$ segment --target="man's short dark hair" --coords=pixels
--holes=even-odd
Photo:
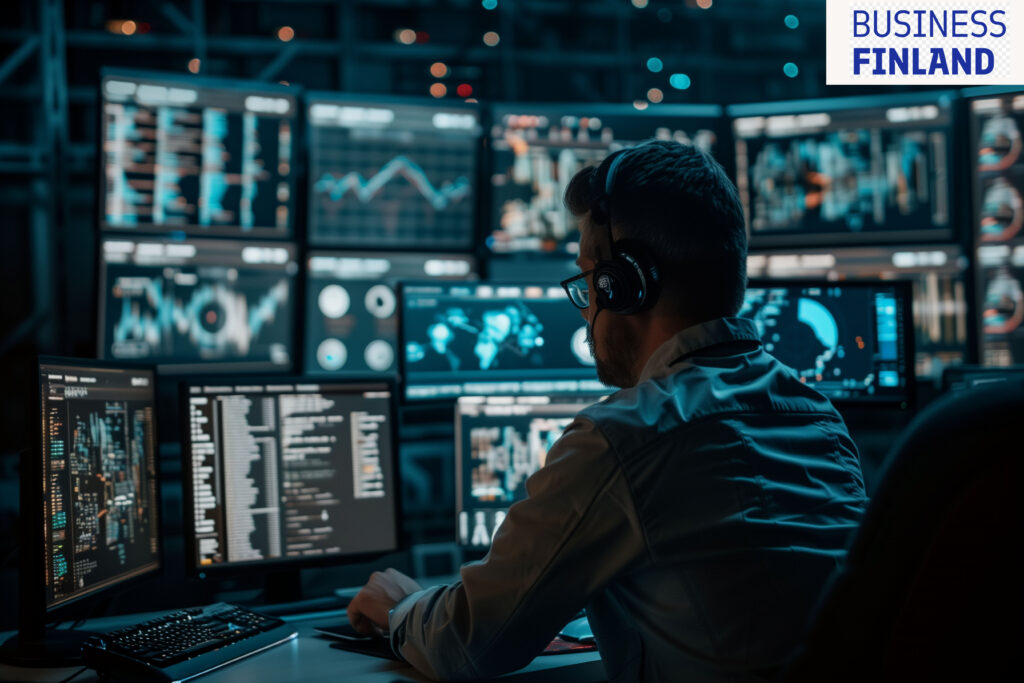
[[[747,241],[744,216],[735,185],[729,180],[722,167],[711,155],[693,146],[670,141],[650,141],[628,151],[617,167],[608,204],[615,238],[636,240],[648,248],[662,275],[663,293],[678,302],[680,313],[698,322],[736,314],[742,305],[746,282]],[[588,166],[574,176],[566,189],[565,204],[578,218],[591,210],[594,199],[591,176],[599,170]],[[592,224],[593,239],[602,255],[607,253],[606,225]]]

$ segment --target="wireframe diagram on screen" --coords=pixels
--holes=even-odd
[[[512,504],[526,497],[526,480],[545,465],[547,454],[579,411],[597,401],[599,396],[575,397],[497,397],[467,396],[459,399],[456,406],[456,441],[457,533],[460,545],[487,547]]]
[[[766,351],[793,370],[799,379],[833,399],[908,401],[913,379],[912,368],[907,349],[909,288],[901,285],[877,285],[866,283],[845,283],[814,286],[799,284],[775,287],[758,285],[748,288],[740,316],[752,319],[756,323]]]
[[[50,607],[159,568],[156,444],[153,421],[155,384],[153,372],[48,363],[40,364],[43,463],[45,511],[46,603]]]
[[[587,339],[586,323],[567,304],[563,290],[555,287],[485,284],[454,284],[423,286],[417,284],[403,287],[402,340],[405,358],[406,397],[412,399],[437,399],[465,394],[489,394],[601,392],[605,387],[596,379],[595,363]]]
[[[596,165],[615,150],[652,138],[674,140],[695,145],[712,154],[719,152],[718,127],[722,112],[717,106],[660,106],[657,113],[638,111],[631,106],[586,108],[548,105],[520,105],[502,104],[495,106],[490,138],[492,214],[487,246],[495,253],[533,252],[574,253],[578,252],[578,233],[575,219],[563,205],[564,192],[574,174],[587,165]]]
[[[309,241],[312,245],[335,247],[441,249],[467,250],[474,244],[477,161],[481,131],[477,109],[469,106],[364,101],[319,94],[309,95],[308,120],[310,131]]]
[[[295,134],[298,101],[294,89],[276,85],[126,73],[105,75],[101,85],[103,120],[101,138],[103,159],[101,224],[104,229],[159,232],[182,231],[195,234],[288,238],[292,232],[296,173]]]
[[[317,251],[308,257],[304,369],[311,374],[395,375],[398,365],[398,283],[403,280],[458,280],[475,278],[476,260],[469,255],[386,252],[335,252]]]
[[[747,213],[753,245],[868,242],[948,239],[952,234],[953,208],[950,179],[954,150],[952,97],[928,94],[910,102],[903,99],[868,98],[733,107],[737,157],[737,185]]]
[[[177,242],[105,239],[102,246],[100,318],[102,354],[108,358],[151,361],[200,370],[210,370],[203,362],[216,361],[221,371],[229,367],[278,369],[288,367],[292,361],[294,305],[294,280],[298,270],[292,245],[279,243],[254,243],[212,240]]]

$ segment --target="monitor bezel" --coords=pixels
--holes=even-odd
[[[485,177],[483,173],[485,161],[483,147],[486,136],[486,108],[480,104],[456,100],[443,100],[410,96],[392,96],[377,94],[316,90],[303,91],[301,106],[301,116],[303,128],[304,165],[303,194],[305,243],[310,251],[380,252],[391,251],[398,253],[446,253],[462,255],[473,255],[479,261],[478,245],[481,226],[480,216],[483,199],[481,185]],[[472,180],[475,184],[473,195],[472,218],[473,223],[465,243],[458,246],[431,244],[401,244],[390,248],[385,241],[374,245],[326,241],[316,237],[311,222],[313,195],[312,191],[313,177],[309,152],[313,147],[314,128],[309,119],[309,109],[315,103],[415,107],[472,112],[476,116],[479,132],[475,137]]]
[[[464,444],[462,437],[462,421],[465,417],[460,409],[461,403],[475,401],[485,404],[494,398],[512,405],[520,404],[523,399],[548,399],[548,403],[539,405],[550,405],[571,402],[583,403],[583,399],[593,399],[583,405],[577,413],[604,400],[614,393],[614,389],[610,389],[608,393],[594,394],[507,395],[464,395],[457,398],[453,404],[454,426],[454,468],[455,497],[454,520],[455,544],[465,551],[487,551],[491,545],[484,547],[461,542],[459,535],[459,514],[465,510],[463,491]]]
[[[948,135],[946,173],[949,181],[949,225],[941,229],[933,227],[909,230],[890,231],[818,233],[814,232],[796,233],[792,231],[777,235],[753,234],[750,229],[750,215],[744,215],[751,249],[883,245],[912,245],[932,243],[959,243],[958,227],[965,201],[964,191],[954,180],[957,176],[963,121],[958,90],[945,89],[922,92],[797,100],[730,105],[725,108],[725,118],[730,131],[734,172],[734,181],[738,182],[739,166],[736,146],[739,139],[735,132],[735,121],[740,118],[892,107],[938,104],[947,108],[950,120],[946,127]]]
[[[315,353],[307,344],[311,338],[311,313],[315,311],[314,282],[318,282],[321,276],[314,276],[310,267],[310,260],[315,257],[342,258],[375,258],[414,257],[418,259],[448,258],[470,262],[470,273],[465,277],[437,277],[436,282],[481,282],[483,262],[475,252],[454,252],[386,251],[382,250],[364,251],[341,249],[310,248],[304,251],[301,267],[304,278],[301,329],[301,366],[303,375],[320,379],[335,377],[341,379],[375,377],[386,378],[396,382],[401,372],[400,354],[401,310],[400,286],[403,281],[420,281],[424,276],[409,278],[387,276],[377,279],[380,284],[389,284],[395,292],[396,308],[394,315],[396,322],[396,358],[392,369],[382,373],[339,370],[330,372],[316,366]],[[351,278],[355,282],[369,282],[372,278]],[[337,282],[347,281],[338,278]]]
[[[45,623],[56,615],[66,614],[74,606],[91,599],[121,591],[135,584],[162,574],[166,566],[163,529],[164,519],[162,504],[162,475],[157,408],[157,373],[153,365],[149,364],[43,355],[39,355],[33,360],[35,375],[33,379],[34,405],[40,417],[40,422],[34,430],[33,446],[22,453],[20,484],[20,507],[22,548],[19,581],[19,589],[21,608],[19,623],[22,633],[38,639],[45,629]],[[48,365],[78,367],[87,370],[123,370],[149,373],[151,380],[153,420],[152,428],[154,468],[156,481],[154,506],[156,515],[155,523],[157,539],[156,566],[110,584],[87,590],[53,605],[48,604],[46,592],[45,533],[44,488],[37,484],[45,481],[45,463],[42,413],[44,396],[41,375],[42,368]],[[42,527],[44,534],[37,533]]]
[[[819,287],[825,289],[833,287],[853,288],[862,290],[880,287],[892,287],[901,303],[900,321],[905,333],[901,349],[906,365],[904,396],[850,397],[843,398],[830,396],[823,392],[819,392],[834,404],[851,407],[866,406],[880,406],[897,407],[905,410],[912,409],[916,402],[917,383],[916,378],[915,332],[913,324],[913,282],[909,280],[845,280],[787,279],[769,280],[759,278],[748,281],[746,289],[775,289],[791,287]]]
[[[336,380],[320,377],[260,375],[226,375],[218,377],[204,377],[198,381],[182,381],[179,385],[179,418],[183,432],[181,454],[183,497],[182,511],[185,552],[185,571],[188,576],[201,579],[214,579],[244,575],[257,575],[272,572],[353,564],[373,560],[405,549],[408,544],[402,521],[401,450],[399,439],[399,416],[396,385],[392,378],[368,377],[362,379],[344,378]],[[189,407],[189,388],[213,385],[256,385],[269,383],[336,384],[385,390],[389,392],[390,427],[389,431],[393,449],[392,473],[394,528],[394,546],[380,551],[287,559],[276,559],[245,562],[224,562],[219,565],[199,566],[195,541],[194,493],[192,485],[191,434]]]
[[[299,300],[304,298],[303,264],[300,257],[307,251],[296,241],[273,241],[246,239],[234,240],[222,237],[204,239],[183,235],[174,236],[154,234],[99,233],[96,243],[94,284],[97,295],[95,325],[96,355],[105,362],[145,365],[154,368],[160,376],[189,375],[198,374],[223,375],[234,372],[249,374],[291,374],[300,363],[302,326],[304,322]],[[289,278],[291,286],[293,318],[288,334],[290,357],[288,365],[275,366],[268,360],[227,359],[213,360],[192,359],[184,361],[169,360],[164,355],[137,361],[108,358],[107,317],[109,274],[103,246],[106,241],[157,242],[168,244],[193,244],[197,246],[219,243],[231,244],[242,248],[248,245],[271,248],[284,248],[290,251],[296,271],[293,275],[283,270],[284,277]]]
[[[731,121],[725,116],[725,107],[716,103],[658,104],[642,110],[631,104],[620,103],[524,102],[497,101],[489,104],[485,129],[483,133],[485,175],[481,182],[486,185],[486,200],[481,207],[478,233],[479,249],[485,261],[497,260],[514,263],[526,260],[572,261],[578,254],[570,251],[496,251],[487,245],[487,239],[496,227],[492,179],[496,166],[495,159],[496,153],[491,143],[494,126],[499,125],[504,115],[516,113],[555,116],[611,116],[645,120],[683,121],[687,119],[705,119],[710,122],[719,139],[717,154],[713,157],[723,168],[730,179],[735,183],[735,152],[733,148]]]
[[[296,85],[288,85],[236,78],[181,74],[156,70],[110,67],[101,67],[95,89],[99,110],[96,126],[97,152],[95,162],[95,219],[99,234],[180,237],[197,237],[250,240],[293,241],[297,239],[300,222],[297,212],[301,198],[298,191],[304,179],[300,172],[304,166],[302,135],[303,88]],[[167,227],[156,227],[149,223],[132,228],[107,225],[104,212],[106,187],[105,158],[102,147],[104,139],[103,82],[110,77],[173,82],[192,87],[286,95],[294,98],[295,110],[291,117],[293,122],[291,147],[293,167],[297,170],[291,182],[292,198],[289,228],[283,233],[277,234],[264,229],[258,234],[245,234],[240,227],[203,229],[194,225]]]
[[[959,393],[975,389],[978,385],[954,389],[954,384],[958,379],[962,381],[966,376],[979,375],[996,377],[1001,375],[1005,376],[1005,381],[1024,378],[1024,364],[1020,364],[1008,366],[990,366],[965,364],[963,365],[947,367],[944,371],[942,377],[942,393],[951,393],[955,391]]]
[[[974,291],[969,293],[968,305],[972,308],[970,331],[973,335],[973,359],[980,365],[984,360],[987,345],[983,314],[987,283],[986,276],[991,267],[983,267],[978,258],[978,252],[985,244],[980,239],[980,214],[983,203],[982,179],[977,162],[977,144],[980,137],[980,122],[973,110],[973,102],[978,99],[1002,98],[1009,96],[1024,96],[1024,86],[985,86],[962,89],[961,94],[965,103],[968,133],[964,145],[966,149],[966,162],[969,168],[969,209],[966,223],[969,227],[965,236],[973,277],[970,282]],[[1011,242],[991,242],[992,245],[1004,244],[1011,248],[1015,245]],[[945,376],[943,376],[943,390],[947,388]],[[1024,236],[1018,234],[1016,241],[1024,240]],[[1010,263],[1009,256],[1006,263]]]
[[[437,281],[411,280],[399,282],[398,291],[399,318],[398,333],[399,345],[398,384],[401,389],[401,403],[403,407],[417,407],[444,406],[458,400],[462,396],[468,396],[476,394],[460,394],[456,396],[421,398],[409,398],[407,392],[409,384],[405,343],[406,326],[405,305],[407,287],[434,287],[449,284],[474,284],[480,286],[502,287],[506,286],[524,288],[529,286],[558,287],[558,282],[544,283],[517,281],[495,281],[482,279],[475,281]],[[561,396],[584,395],[593,395],[601,392],[589,390],[574,394],[561,391],[554,394],[524,393],[507,395],[520,396],[534,396],[557,395]],[[567,315],[578,314],[578,310],[566,299]],[[595,370],[594,381],[599,381]],[[610,394],[615,388],[609,388]]]

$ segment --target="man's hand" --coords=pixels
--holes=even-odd
[[[388,612],[406,596],[422,589],[416,581],[392,568],[382,572],[374,572],[370,577],[368,582],[350,602],[347,611],[349,622],[356,631],[366,635],[382,635],[388,631]]]

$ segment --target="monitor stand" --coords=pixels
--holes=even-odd
[[[266,575],[263,592],[254,600],[239,603],[256,611],[275,616],[303,613],[335,611],[343,609],[349,601],[334,595],[324,597],[305,599],[302,588],[300,570],[293,569],[271,572]]]
[[[297,569],[270,572],[266,574],[262,601],[271,605],[283,603],[297,603],[303,599],[303,594],[301,582],[301,570]]]
[[[98,633],[84,630],[56,629],[47,629],[40,638],[28,637],[19,633],[11,637],[0,646],[0,662],[12,666],[58,668],[62,667],[81,666],[82,662],[81,649],[85,640]]]

